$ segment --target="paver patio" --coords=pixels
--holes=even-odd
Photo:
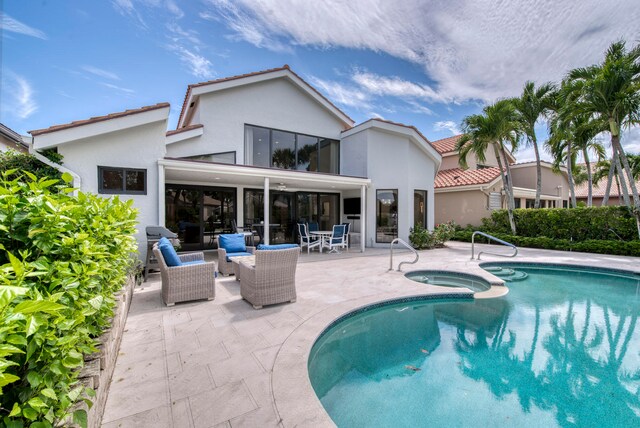
[[[397,272],[389,272],[389,250],[368,249],[366,253],[320,254],[301,254],[296,276],[298,299],[296,303],[271,306],[256,311],[239,296],[239,283],[232,277],[217,277],[215,300],[180,303],[168,308],[162,304],[160,293],[160,274],[151,274],[148,282],[135,290],[103,419],[103,427],[259,427],[332,425],[325,419],[297,419],[289,415],[304,413],[310,398],[314,412],[319,410],[305,382],[292,382],[286,394],[299,399],[298,409],[287,409],[296,401],[275,399],[273,389],[273,370],[277,360],[279,369],[306,367],[306,361],[287,361],[297,356],[280,351],[289,337],[299,342],[303,326],[309,320],[321,318],[330,319],[344,307],[396,295],[442,293],[452,289],[414,283]],[[478,261],[470,261],[470,244],[451,242],[445,248],[421,252],[418,264],[402,266],[404,271],[419,269],[450,269],[493,277],[478,267]],[[571,263],[640,271],[637,258],[527,249],[521,249],[516,261]],[[413,259],[409,252],[395,252],[394,267],[401,261]],[[316,337],[302,337],[307,347]],[[505,259],[486,255],[484,261]]]

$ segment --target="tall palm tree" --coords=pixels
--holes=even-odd
[[[611,135],[612,155],[612,170],[618,156],[626,175],[626,180],[621,180],[621,184],[624,188],[622,181],[629,183],[633,197],[633,210],[636,217],[638,233],[640,237],[640,200],[630,166],[620,141],[620,132],[622,128],[631,126],[640,123],[640,44],[627,51],[625,41],[619,41],[612,44],[605,53],[605,58],[602,63],[588,67],[575,69],[569,72],[568,76],[577,91],[576,103],[571,107],[574,111],[591,115],[609,123],[608,131]]]
[[[510,100],[500,100],[495,103],[484,107],[482,114],[476,114],[465,117],[462,123],[463,134],[456,145],[456,149],[459,153],[460,164],[463,168],[467,166],[466,159],[469,153],[473,153],[481,164],[486,160],[486,151],[491,146],[497,160],[503,186],[507,199],[507,207],[509,220],[512,233],[516,235],[516,227],[513,215],[514,205],[513,188],[509,165],[509,160],[506,153],[508,144],[512,151],[517,148],[519,126],[516,120],[516,112]],[[506,164],[503,168],[503,159]]]
[[[548,82],[536,88],[535,83],[531,81],[527,81],[524,86],[523,91],[519,98],[512,98],[511,101],[515,108],[522,135],[526,141],[526,146],[533,146],[536,162],[536,172],[537,178],[535,203],[534,208],[540,208],[540,201],[542,181],[540,157],[536,133],[535,126],[539,119],[547,116],[551,109],[555,92],[555,84]]]

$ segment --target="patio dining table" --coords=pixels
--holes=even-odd
[[[321,244],[319,248],[319,252],[322,253],[322,249],[326,240],[330,239],[333,232],[329,230],[322,230],[320,231],[311,231],[308,233],[312,236],[318,237],[321,241]]]

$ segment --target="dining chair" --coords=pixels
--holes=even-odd
[[[309,234],[307,230],[307,225],[304,223],[297,223],[298,231],[300,238],[300,247],[303,249],[306,245],[308,254],[310,253],[310,249],[313,248],[320,247],[321,241],[317,239],[312,239]]]
[[[323,242],[322,246],[329,249],[329,252],[339,252],[338,248],[346,248],[345,226],[342,224],[339,225],[334,225],[332,229],[332,234],[330,238]]]

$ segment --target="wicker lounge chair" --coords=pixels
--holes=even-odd
[[[233,264],[230,259],[235,256],[245,256],[252,255],[256,248],[252,246],[246,246],[244,242],[244,234],[228,234],[226,235],[218,235],[216,238],[218,249],[218,271],[225,276],[234,275]],[[234,245],[242,244],[242,248],[234,248],[230,252],[225,244],[226,238],[234,238]]]
[[[254,309],[259,309],[266,305],[287,302],[296,302],[295,274],[300,251],[300,247],[283,246],[284,249],[275,249],[263,250],[259,249],[255,251],[255,266],[240,262],[239,268],[241,274],[240,285],[240,291],[243,298],[253,305]]]
[[[213,300],[215,297],[215,262],[204,262],[204,257],[203,253],[190,253],[178,256],[182,263],[196,262],[201,261],[200,263],[194,264],[187,264],[180,266],[168,266],[157,244],[154,244],[153,249],[154,254],[158,261],[160,269],[162,281],[162,298],[164,303],[168,306],[172,306],[177,302],[188,301],[202,299]]]

